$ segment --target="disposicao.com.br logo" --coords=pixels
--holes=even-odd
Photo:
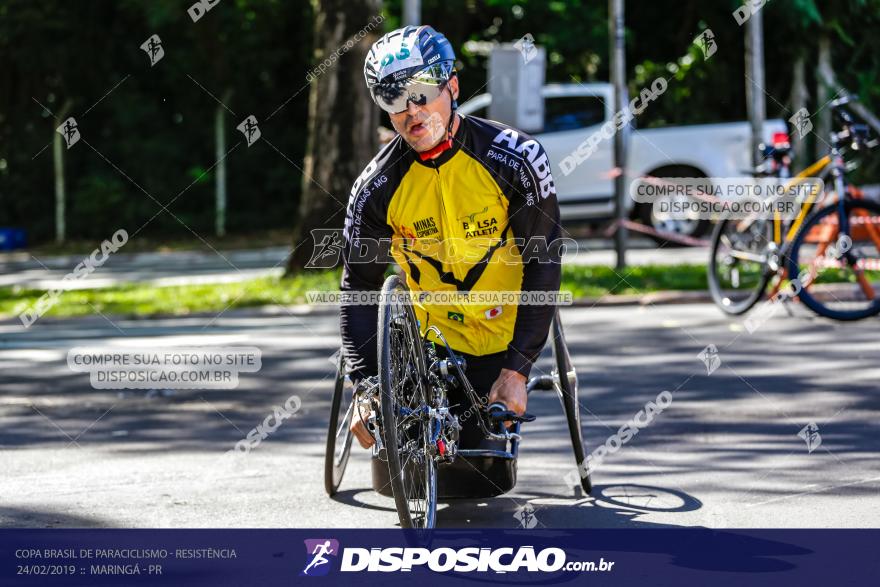
[[[522,571],[539,572],[574,571],[610,571],[615,563],[602,559],[598,562],[567,561],[565,551],[556,547],[544,548],[537,552],[533,546],[522,546],[517,548],[507,547],[494,548],[480,547],[448,548],[392,547],[374,548],[349,547],[342,549],[339,572],[409,572],[415,567],[425,567],[434,572],[485,572],[506,573]],[[341,551],[337,541],[329,539],[306,539],[307,563],[301,574],[307,576],[326,575],[330,569],[328,555],[335,557]]]
[[[339,552],[339,542],[334,539],[325,539],[308,539],[304,540],[307,554],[307,564],[299,575],[304,576],[320,576],[327,575],[330,570],[330,560],[328,556],[336,557]]]

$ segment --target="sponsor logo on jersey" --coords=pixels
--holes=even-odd
[[[479,214],[485,214],[488,210],[488,205],[481,210],[474,212],[458,217],[458,220],[467,220],[468,223],[472,223],[475,222],[475,217]]]
[[[489,236],[498,232],[498,222],[495,217],[487,218],[477,218],[477,216],[488,212],[488,205],[481,210],[477,211],[458,217],[458,220],[462,221],[462,228],[465,232],[465,238]]]
[[[414,222],[414,226],[417,237],[421,238],[440,233],[432,216]]]
[[[520,135],[515,129],[503,129],[492,141],[497,144],[512,152],[517,154],[528,161],[538,180],[541,198],[545,198],[556,193],[555,186],[551,172],[551,166],[547,155],[537,141],[533,139],[528,139],[520,142]]]
[[[463,222],[463,227],[465,230],[465,238],[480,237],[489,236],[498,232],[498,220],[494,217],[478,220],[473,223]]]

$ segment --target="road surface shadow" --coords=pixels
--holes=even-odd
[[[29,508],[0,506],[0,527],[5,528],[107,528],[118,527],[119,524],[94,516],[83,516],[54,511],[39,511]]]
[[[384,512],[396,512],[393,500],[387,499],[387,505],[377,505],[357,497],[365,495],[372,497],[373,491],[370,489],[354,489],[352,490],[345,490],[339,491],[334,495],[329,498],[344,505],[362,508],[375,511]]]
[[[438,515],[438,527],[447,528],[501,527],[506,528],[533,527],[537,529],[552,528],[633,528],[637,527],[656,528],[672,528],[681,526],[640,520],[640,515],[652,512],[678,513],[695,511],[702,507],[700,500],[680,490],[633,484],[595,485],[590,496],[582,497],[580,490],[567,496],[548,492],[526,491],[494,498],[449,500]],[[523,511],[527,512],[527,525],[523,526]]]
[[[698,570],[749,572],[780,572],[795,568],[796,564],[778,557],[804,556],[813,551],[783,541],[749,536],[742,530],[713,530],[699,526],[692,528],[687,540],[663,540],[664,530],[684,530],[682,526],[640,520],[640,516],[649,513],[679,513],[699,510],[704,504],[698,499],[680,490],[635,484],[595,485],[590,497],[574,500],[565,500],[548,493],[530,492],[522,496],[450,501],[438,511],[438,528],[446,529],[507,528],[513,529],[558,530],[552,537],[533,540],[536,550],[545,539],[548,547],[565,543],[565,528],[587,528],[655,530],[661,532],[627,533],[602,532],[595,543],[569,542],[566,553],[573,558],[580,549],[587,549],[582,560],[588,560],[597,552],[613,560],[615,552],[625,552],[669,555],[674,565]],[[531,513],[524,517],[523,510]]]

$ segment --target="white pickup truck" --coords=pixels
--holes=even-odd
[[[613,140],[601,140],[596,151],[565,175],[560,162],[577,151],[577,147],[614,116],[613,103],[613,87],[606,83],[548,84],[543,87],[544,107],[544,129],[534,134],[546,149],[553,165],[553,173],[563,221],[580,220],[599,221],[613,217],[614,207]],[[636,178],[647,176],[664,177],[737,177],[751,167],[750,146],[751,131],[747,122],[668,127],[639,130],[632,128],[629,137],[626,185]],[[658,219],[652,214],[651,205],[637,204],[627,196],[631,216],[660,231],[698,237],[707,231],[708,221]],[[459,112],[485,117],[492,99],[490,94],[480,94],[462,105]],[[764,126],[764,140],[768,142],[774,133],[787,131],[783,120],[769,120]]]

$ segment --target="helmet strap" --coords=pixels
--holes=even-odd
[[[447,82],[447,89],[449,92],[451,100],[451,112],[447,130],[449,140],[452,140],[452,131],[455,118],[456,114],[457,105],[457,101],[452,93],[451,89]]]

